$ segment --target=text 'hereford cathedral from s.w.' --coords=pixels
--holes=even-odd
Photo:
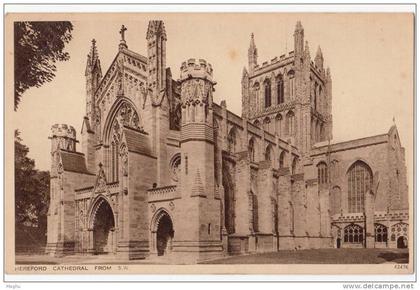
[[[294,50],[265,62],[258,62],[257,46],[252,34],[248,51],[248,66],[242,73],[242,117],[238,116],[228,110],[226,102],[213,103],[213,93],[217,88],[211,64],[202,59],[189,59],[182,63],[179,70],[166,67],[166,33],[163,21],[150,21],[147,31],[147,57],[130,50],[125,40],[125,26],[121,30],[121,39],[113,61],[103,76],[98,51],[93,39],[86,66],[86,115],[83,120],[81,136],[81,153],[76,151],[76,131],[70,125],[53,125],[52,130],[51,200],[48,216],[48,237],[47,252],[53,255],[111,253],[123,259],[151,258],[156,256],[177,257],[191,263],[227,255],[295,249],[346,247],[393,248],[408,247],[408,192],[404,149],[401,145],[396,125],[383,134],[339,143],[332,143],[332,79],[330,71],[325,65],[320,48],[312,61],[301,23],[297,22],[294,34]]]

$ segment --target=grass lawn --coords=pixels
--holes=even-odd
[[[220,259],[203,262],[203,264],[369,264],[392,263],[408,263],[408,249],[311,249],[309,250],[302,250],[296,251],[286,250],[278,252],[264,253],[236,256],[230,256]],[[184,264],[177,260],[171,262],[164,258],[152,258],[140,260],[122,260],[114,256],[101,255],[93,256],[71,255],[59,258],[46,255],[16,255],[16,264],[26,265],[43,264],[106,264]]]
[[[362,248],[360,249],[314,249],[294,251],[284,250],[278,252],[254,254],[239,256],[232,256],[221,259],[204,262],[207,264],[369,264],[392,263],[408,263],[409,256],[408,249],[368,249]]]

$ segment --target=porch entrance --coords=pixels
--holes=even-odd
[[[97,209],[93,225],[93,245],[95,254],[104,254],[113,252],[114,228],[115,228],[114,217],[112,210],[109,204],[104,200],[102,200]]]
[[[156,241],[157,254],[158,256],[162,256],[166,254],[171,252],[172,248],[172,240],[174,236],[173,224],[171,219],[169,215],[165,212],[164,212],[160,217],[157,222]]]

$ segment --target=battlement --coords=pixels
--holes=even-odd
[[[65,124],[54,124],[51,129],[52,133],[52,137],[66,137],[72,139],[76,139],[76,131],[73,126],[72,126]]]
[[[180,69],[181,70],[180,75],[180,79],[181,81],[189,78],[199,78],[206,79],[210,81],[212,81],[213,75],[213,71],[212,67],[210,63],[207,63],[207,61],[203,59],[196,59],[192,58],[187,61],[183,62]]]

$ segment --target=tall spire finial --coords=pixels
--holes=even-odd
[[[295,29],[295,31],[299,31],[303,30],[303,27],[300,20],[298,21],[297,21]]]
[[[122,25],[120,30],[119,33],[121,34],[121,38],[120,42],[119,47],[120,50],[124,48],[126,48],[127,50],[128,47],[125,40],[125,31],[127,31],[127,28],[123,25]]]
[[[255,46],[254,33],[251,33],[250,46],[250,48],[255,48]]]
[[[85,74],[89,72],[93,69],[95,65],[99,64],[99,57],[96,45],[96,41],[97,40],[93,39],[91,41],[91,46],[89,52],[87,56],[87,64]],[[100,71],[100,67],[98,67],[99,69]]]
[[[295,56],[302,55],[304,51],[304,30],[302,25],[300,21],[297,21],[294,34],[294,48]]]
[[[256,47],[254,37],[254,33],[251,33],[251,37],[250,44],[248,51],[248,57],[249,71],[252,75],[255,66],[257,65],[258,52]]]

